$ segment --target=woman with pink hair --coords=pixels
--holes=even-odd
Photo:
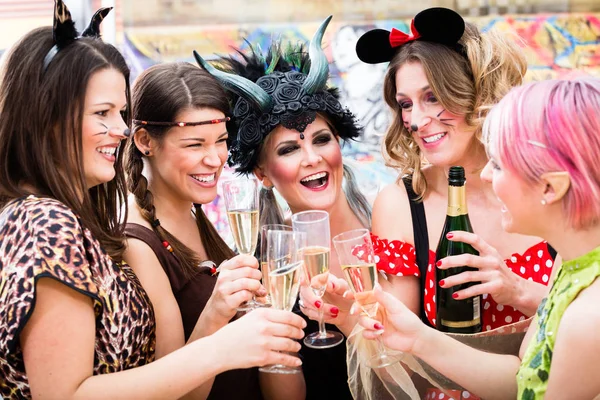
[[[562,267],[556,271],[550,293],[542,302],[521,346],[519,356],[503,355],[476,350],[424,325],[405,305],[391,295],[377,289],[376,298],[385,310],[385,320],[378,321],[364,317],[360,321],[367,339],[381,337],[386,346],[413,355],[473,393],[486,399],[503,398],[533,399],[570,398],[593,398],[600,393],[600,370],[595,366],[600,349],[600,339],[592,329],[600,324],[600,314],[595,306],[600,299],[600,204],[600,80],[588,78],[569,81],[541,81],[514,89],[492,109],[484,125],[484,139],[490,159],[480,177],[490,183],[502,205],[502,227],[508,232],[542,237],[558,250],[564,260]],[[455,240],[476,243],[476,247],[487,249],[488,245],[474,235],[463,232],[451,232]]]

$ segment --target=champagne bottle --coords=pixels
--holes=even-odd
[[[445,270],[436,268],[436,291],[437,307],[436,326],[438,330],[451,333],[471,334],[481,332],[481,295],[461,300],[457,300],[452,297],[453,293],[477,284],[477,282],[473,282],[457,285],[451,288],[442,288],[439,284],[440,280],[446,279],[451,276],[476,269],[466,266],[461,266]],[[478,255],[479,253],[469,244],[447,240],[446,234],[452,231],[460,231],[473,232],[467,209],[465,183],[465,173],[463,167],[455,166],[450,168],[448,180],[448,203],[446,219],[436,252],[436,262],[446,257],[467,253]]]

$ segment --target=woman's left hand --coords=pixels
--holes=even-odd
[[[448,239],[452,241],[461,242],[469,244],[479,252],[479,256],[468,254],[464,254],[446,257],[438,262],[437,269],[447,269],[462,266],[477,267],[477,271],[467,271],[447,278],[440,282],[441,287],[448,288],[469,282],[479,282],[481,283],[456,292],[457,299],[464,299],[485,294],[490,294],[498,304],[509,305],[517,307],[523,294],[523,283],[526,281],[510,270],[496,249],[491,246],[477,235],[472,233],[461,231],[454,231],[449,233]]]

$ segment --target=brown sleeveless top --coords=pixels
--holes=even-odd
[[[177,259],[163,246],[161,241],[155,232],[141,225],[127,222],[125,232],[126,236],[143,241],[152,249],[162,266],[169,279],[174,296],[178,304],[181,313],[186,341],[189,339],[198,319],[213,291],[217,278],[212,275],[209,268],[199,268],[199,272],[194,276],[187,277]],[[210,400],[240,399],[249,400],[262,400],[262,395],[259,383],[257,367],[252,369],[234,370],[217,375],[208,398]]]

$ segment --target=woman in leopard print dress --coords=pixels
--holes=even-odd
[[[304,321],[293,314],[275,310],[257,311],[192,344],[154,362],[155,324],[153,308],[146,293],[129,267],[121,262],[124,244],[121,222],[126,215],[124,176],[121,164],[123,141],[130,133],[121,115],[129,105],[129,71],[123,58],[115,48],[98,40],[98,25],[109,9],[101,10],[81,37],[75,29],[69,13],[62,1],[56,0],[54,28],[39,28],[27,34],[8,55],[0,88],[0,336],[0,394],[4,399],[50,396],[54,398],[178,398],[217,374],[230,369],[277,363],[297,366],[297,359],[278,351],[297,351],[299,346],[292,338],[301,338]]]

